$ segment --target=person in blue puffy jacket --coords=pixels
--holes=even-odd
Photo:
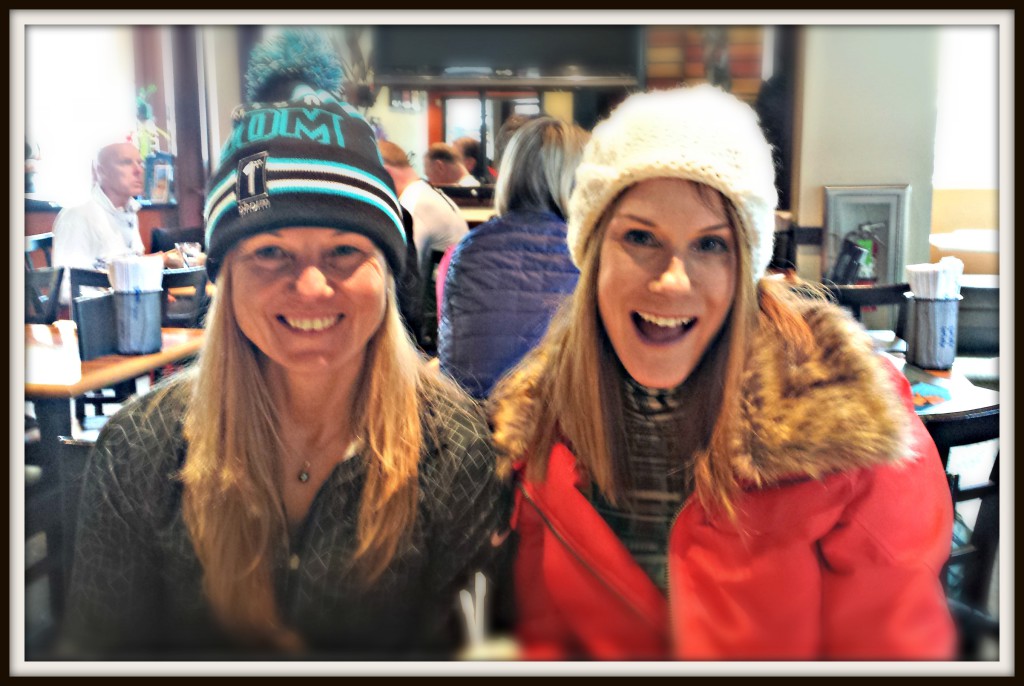
[[[565,220],[575,172],[589,134],[580,127],[548,117],[540,117],[525,124],[512,138],[502,158],[495,194],[496,217],[472,230],[454,249],[446,276],[438,337],[438,355],[441,369],[477,399],[486,398],[499,378],[537,344],[559,304],[575,287],[579,275],[568,254]]]

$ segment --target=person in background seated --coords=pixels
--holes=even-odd
[[[490,396],[494,437],[505,467],[515,470],[517,483],[515,586],[519,639],[527,659],[692,660],[949,660],[954,654],[954,630],[939,575],[951,547],[952,503],[938,452],[914,411],[907,379],[874,351],[871,340],[851,317],[831,302],[797,296],[785,282],[762,278],[772,255],[776,193],[771,154],[752,109],[732,95],[707,85],[632,95],[596,126],[579,166],[569,210],[568,245],[580,273],[578,286],[539,344]]]
[[[439,367],[480,400],[486,397],[497,380],[540,340],[556,308],[575,286],[579,274],[568,253],[565,221],[574,173],[589,134],[577,126],[543,116],[523,125],[512,139],[504,156],[495,193],[497,217],[473,229],[454,249],[444,280],[438,340]]]
[[[144,166],[137,148],[132,143],[109,144],[99,150],[92,167],[94,184],[90,199],[81,205],[65,208],[57,215],[53,227],[53,262],[55,266],[93,269],[98,258],[107,258],[127,254],[142,254],[145,248],[139,231],[138,212],[141,206],[135,198],[143,193]],[[175,268],[184,266],[176,253],[163,253],[165,267]],[[63,304],[70,304],[70,279],[66,274],[62,287],[61,300]]]
[[[407,659],[452,657],[464,639],[459,590],[473,588],[477,570],[490,574],[507,528],[509,490],[498,478],[486,420],[471,399],[425,364],[402,324],[395,283],[407,265],[402,210],[367,121],[341,99],[340,66],[328,38],[290,29],[256,46],[247,73],[247,103],[239,109],[207,195],[208,270],[218,289],[206,326],[206,340],[197,365],[126,405],[102,430],[84,473],[62,655],[127,659],[311,658],[316,659]],[[270,119],[282,126],[270,135],[259,125]],[[331,132],[326,143],[315,132]]]
[[[469,231],[467,223],[459,213],[459,209],[452,200],[441,191],[420,178],[411,165],[407,155],[399,146],[389,141],[377,141],[385,168],[394,182],[400,203],[413,216],[413,235],[417,253],[419,257],[421,278],[429,280],[430,276],[425,270],[429,267],[432,250],[444,250],[455,244]]]
[[[424,157],[424,170],[430,183],[436,186],[454,185],[468,187],[476,187],[482,185],[466,168],[462,156],[456,148],[446,143],[440,142],[430,145]]]
[[[469,173],[475,177],[482,184],[494,184],[496,175],[494,171],[487,163],[486,158],[481,156],[480,144],[478,140],[468,136],[455,140],[452,144],[462,155],[464,165]]]

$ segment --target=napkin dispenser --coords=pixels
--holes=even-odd
[[[113,292],[116,321],[117,351],[121,354],[148,354],[158,352],[162,346],[161,323],[161,291],[149,292]]]
[[[911,292],[905,294],[909,299],[909,315],[906,335],[908,346],[906,358],[909,363],[924,369],[947,370],[952,367],[957,349],[958,320],[960,303],[960,280],[963,270],[963,263],[955,258],[944,258],[937,264],[907,265],[907,274]]]
[[[923,369],[947,370],[952,367],[956,355],[957,345],[958,313],[961,297],[938,299],[927,299],[915,297],[910,293],[909,305],[908,329],[906,333],[908,348],[906,354],[907,362]]]
[[[111,284],[113,288],[114,310],[116,320],[117,352],[127,355],[158,353],[162,346],[161,324],[162,318],[162,257],[158,256],[133,256],[113,259],[108,268]]]
[[[75,298],[72,310],[76,326],[80,359],[86,361],[116,353],[118,349],[117,331],[115,324],[114,299],[112,293],[107,292],[99,295],[86,295]]]

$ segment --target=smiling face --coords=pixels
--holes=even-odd
[[[643,181],[627,190],[611,208],[602,244],[597,284],[599,313],[607,335],[622,365],[634,380],[645,386],[664,389],[678,386],[691,375],[726,321],[735,296],[738,258],[735,233],[721,195],[684,179],[664,178]]]
[[[354,377],[362,367],[368,343],[380,327],[386,311],[388,272],[384,255],[371,240],[359,234],[326,228],[288,228],[256,235],[241,242],[231,254],[231,300],[238,325],[247,338],[275,365],[287,374]]]

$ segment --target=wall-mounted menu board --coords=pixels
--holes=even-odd
[[[376,77],[383,83],[391,81],[440,78],[449,79],[579,79],[582,86],[587,84],[587,79],[619,79],[624,84],[640,82],[643,74],[643,27],[598,25],[577,26],[533,25],[494,26],[490,25],[383,25],[374,27],[373,60]]]

